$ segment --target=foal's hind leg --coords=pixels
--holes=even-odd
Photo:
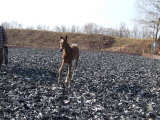
[[[64,66],[64,60],[63,60],[61,65],[59,69],[59,72],[58,83],[60,82],[62,69]]]
[[[74,73],[78,64],[79,56],[77,56],[75,64],[72,75],[72,79],[74,77]]]

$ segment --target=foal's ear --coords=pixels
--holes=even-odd
[[[67,34],[66,36],[66,41],[67,39]]]
[[[62,36],[60,34],[60,39],[62,39]]]

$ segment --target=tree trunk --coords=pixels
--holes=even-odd
[[[159,43],[158,42],[157,38],[159,30],[159,29],[160,17],[157,23],[156,31],[155,38],[155,42]]]

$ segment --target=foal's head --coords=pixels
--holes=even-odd
[[[66,37],[64,37],[60,36],[60,51],[62,52],[63,49],[68,45],[67,40],[67,34]]]

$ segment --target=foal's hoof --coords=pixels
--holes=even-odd
[[[63,81],[58,81],[58,83],[61,83]]]
[[[66,79],[65,82],[66,83],[69,81]]]

